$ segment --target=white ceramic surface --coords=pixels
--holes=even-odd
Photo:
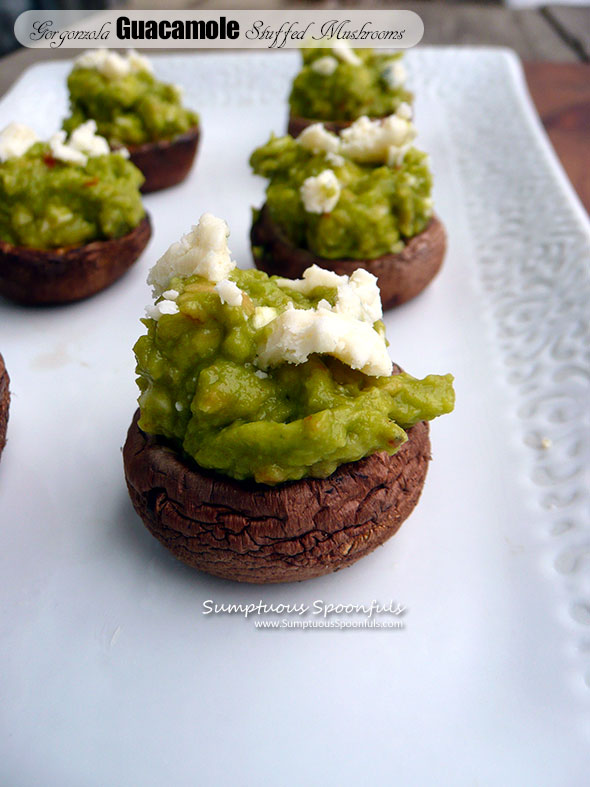
[[[417,101],[418,145],[433,155],[436,209],[449,229],[449,251],[442,273],[421,297],[386,316],[392,357],[414,375],[452,371],[456,375],[457,411],[432,424],[433,459],[420,505],[395,538],[350,569],[311,582],[275,587],[244,586],[207,577],[178,564],[143,528],[126,495],[120,451],[135,404],[133,344],[141,329],[138,320],[149,298],[146,273],[160,253],[207,210],[227,218],[232,230],[230,246],[240,265],[251,266],[247,236],[251,206],[260,204],[265,183],[249,174],[248,155],[272,131],[284,131],[289,80],[298,65],[295,54],[154,56],[158,74],[186,87],[186,101],[201,113],[204,134],[196,166],[183,186],[145,198],[155,226],[154,237],[137,265],[109,290],[74,306],[37,310],[0,302],[0,346],[13,382],[8,441],[0,466],[0,784],[54,787],[197,785],[581,785],[587,783],[590,746],[590,532],[588,518],[588,328],[590,225],[535,119],[516,57],[500,49],[423,49],[407,54]],[[395,600],[408,606],[404,630],[259,630],[238,615],[203,616],[205,599],[221,602],[360,603]],[[66,111],[65,62],[31,68],[0,103],[0,123],[20,120],[49,135]]]

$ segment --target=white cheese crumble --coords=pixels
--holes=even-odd
[[[407,72],[403,63],[399,60],[392,60],[386,64],[382,72],[382,78],[391,90],[400,87],[401,87],[405,84],[407,77]]]
[[[361,60],[345,40],[337,40],[331,47],[332,50],[339,59],[344,62],[356,66],[361,64]]]
[[[148,317],[156,321],[164,314],[169,315],[175,314],[179,312],[179,308],[175,301],[163,300],[154,305],[149,305],[145,307],[145,312]]]
[[[142,72],[153,73],[153,67],[149,60],[134,50],[129,50],[125,56],[108,49],[97,49],[87,51],[75,59],[73,67],[95,69],[108,79],[115,80],[122,78],[130,74]]]
[[[307,296],[311,294],[317,287],[337,288],[342,284],[348,281],[348,277],[340,275],[332,271],[320,267],[314,264],[305,270],[301,279],[276,278],[275,283],[282,288],[286,288],[297,291]]]
[[[337,153],[328,152],[326,155],[326,159],[332,166],[339,167],[345,165],[345,159]]]
[[[66,131],[58,131],[48,141],[51,154],[55,159],[85,166],[89,158],[109,154],[110,150],[107,140],[96,134],[96,121],[90,119],[73,131],[66,143]]]
[[[337,205],[341,192],[341,185],[333,170],[326,169],[317,176],[308,178],[304,180],[300,188],[300,195],[306,212],[317,214],[329,213]]]
[[[275,308],[266,306],[260,306],[255,308],[254,313],[251,318],[253,330],[259,330],[277,317],[278,312]]]
[[[91,119],[76,128],[71,134],[68,143],[69,145],[91,157],[110,154],[110,149],[107,140],[103,137],[97,134],[97,126],[95,120]]]
[[[0,134],[0,162],[4,162],[12,158],[16,158],[25,154],[29,148],[39,140],[36,133],[29,127],[20,123],[13,122],[4,128]]]
[[[350,367],[372,376],[386,376],[392,373],[392,365],[384,340],[368,323],[357,320],[343,314],[339,314],[322,307],[315,309],[295,309],[290,307],[272,322],[273,329],[258,357],[259,363],[265,367],[285,362],[297,364],[305,363],[312,353],[327,354],[337,358]]]
[[[377,277],[360,267],[350,275],[348,282],[339,287],[336,302],[333,308],[334,312],[345,314],[358,320],[372,324],[383,316],[380,292],[377,282]]]
[[[265,379],[269,377],[269,375],[265,372],[261,370],[257,369],[254,373],[257,378],[261,379]]]
[[[396,111],[396,115],[401,118],[407,120],[411,120],[413,115],[413,111],[411,105],[406,102],[402,102]]]
[[[386,163],[389,167],[400,163],[412,144],[416,136],[416,130],[412,122],[406,117],[407,113],[404,103],[402,112],[398,111],[382,120],[372,120],[365,116],[361,117],[353,124],[341,132],[341,152],[355,161],[361,163]]]
[[[151,61],[145,56],[140,54],[134,49],[129,49],[127,52],[127,60],[129,68],[133,72],[138,72],[145,71],[143,72],[153,73],[153,67]]]
[[[355,270],[350,277],[346,275],[339,275],[333,272],[314,265],[304,271],[302,279],[296,280],[281,278],[276,279],[276,283],[279,287],[297,291],[307,296],[311,295],[315,289],[320,287],[335,288],[337,292],[335,303],[332,308],[325,300],[320,301],[323,307],[357,320],[369,323],[371,325],[383,316],[380,292],[375,276],[362,268]]]
[[[205,212],[196,225],[178,241],[172,244],[152,268],[148,276],[148,284],[152,285],[154,297],[158,297],[166,289],[173,276],[188,277],[192,275],[198,275],[214,283],[224,281],[237,264],[231,258],[231,253],[227,245],[229,229],[225,221]]]
[[[48,142],[51,154],[56,159],[75,164],[86,165],[88,158],[85,154],[66,143],[66,131],[58,131],[49,138]]]
[[[350,126],[342,131],[340,137],[330,132],[320,123],[310,125],[297,137],[297,143],[314,154],[325,153],[327,161],[334,166],[341,166],[345,163],[344,156],[358,163],[384,163],[390,166],[399,165],[418,134],[412,122],[412,110],[409,104],[402,102],[395,113],[383,119],[371,119],[365,116],[358,119]]]
[[[240,306],[242,302],[243,293],[235,283],[229,280],[225,279],[216,284],[214,288],[219,295],[222,303],[232,306]]]
[[[163,291],[162,296],[163,298],[169,300],[174,301],[178,298],[179,294],[179,292],[173,289]]]
[[[162,300],[158,305],[159,310],[161,314],[175,314],[179,312],[179,307],[175,302],[167,300]]]
[[[311,69],[315,72],[323,76],[328,76],[332,75],[338,66],[338,62],[335,57],[329,56],[324,56],[317,59],[311,64]]]
[[[305,128],[297,138],[297,143],[315,154],[322,152],[336,154],[340,147],[340,141],[338,136],[326,130],[322,123],[315,123]]]
[[[52,135],[48,141],[51,154],[55,159],[84,166],[89,158],[104,155],[111,153],[107,140],[96,133],[97,126],[95,120],[89,120],[73,131],[68,140],[65,131],[59,131]],[[12,123],[0,133],[0,161],[5,161],[9,158],[21,156],[38,140],[36,133],[22,124]],[[125,157],[129,156],[128,151],[123,148],[115,152]]]

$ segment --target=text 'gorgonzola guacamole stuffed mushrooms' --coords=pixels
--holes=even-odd
[[[237,269],[227,247],[228,225],[207,213],[194,228],[166,252],[150,273],[156,303],[147,309],[146,332],[135,345],[140,405],[130,428],[124,450],[125,477],[133,504],[149,530],[179,559],[210,574],[246,582],[281,582],[311,578],[351,564],[391,537],[414,507],[421,493],[430,454],[428,421],[453,409],[452,376],[431,375],[420,381],[394,367],[387,352],[379,293],[374,276],[361,269],[347,278],[312,266],[297,282],[268,275],[261,271]]]
[[[360,118],[338,136],[326,130],[322,124],[309,125],[296,139],[288,135],[280,138],[272,136],[267,144],[254,151],[250,160],[254,172],[269,179],[265,204],[260,211],[255,211],[251,239],[255,265],[268,273],[297,278],[313,263],[341,274],[350,274],[360,266],[377,276],[384,309],[404,303],[419,294],[435,276],[442,264],[446,248],[446,235],[442,222],[433,214],[432,179],[427,155],[413,146],[416,133],[409,104],[402,104],[394,114],[382,120]]]
[[[13,123],[0,133],[0,294],[24,304],[64,303],[87,297],[105,288],[122,275],[141,254],[151,235],[150,221],[144,210],[139,190],[143,177],[137,168],[126,159],[126,151],[111,152],[105,139],[97,135],[94,121],[89,121],[74,131],[68,140],[64,131],[57,132],[46,142],[39,141],[34,131],[24,125]]]
[[[362,116],[381,118],[396,112],[402,103],[412,103],[413,95],[405,89],[406,72],[401,53],[377,53],[367,48],[353,50],[345,40],[335,42],[331,47],[302,49],[303,67],[294,80],[289,98],[289,116],[288,133],[295,137],[306,127],[319,121],[324,123],[327,129],[337,133]]]
[[[68,79],[71,115],[64,121],[63,128],[70,132],[89,119],[96,120],[99,133],[105,137],[113,149],[124,145],[129,151],[131,160],[141,171],[146,179],[141,189],[145,193],[160,190],[175,185],[185,179],[193,163],[198,145],[200,133],[198,114],[182,106],[182,89],[176,85],[163,83],[155,78],[151,62],[145,57],[132,50],[125,55],[105,49],[87,51],[77,58]]]
[[[10,396],[9,386],[10,382],[9,378],[2,355],[0,353],[0,458],[6,442],[6,437],[8,420],[9,414]]]

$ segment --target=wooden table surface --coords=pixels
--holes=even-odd
[[[401,7],[414,10],[422,17],[425,27],[424,44],[498,45],[513,48],[524,62],[526,76],[531,94],[557,153],[586,208],[590,213],[590,8],[557,6],[538,9],[512,9],[497,5],[478,5],[471,3],[413,2],[404,2]],[[131,8],[167,7],[208,9],[259,8],[293,8],[295,4],[277,0],[258,1],[254,0],[182,0],[165,4],[154,0],[131,0],[126,5]],[[73,56],[74,51],[36,50],[23,49],[0,59],[0,95],[5,92],[22,71],[32,63]],[[349,8],[388,7],[377,0],[351,0],[344,2],[329,0],[296,3],[298,8]]]
[[[561,64],[537,62],[523,64],[530,91],[540,116],[555,149],[586,210],[590,213],[590,64],[571,63]]]

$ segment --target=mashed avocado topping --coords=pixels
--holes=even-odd
[[[63,128],[69,133],[90,118],[96,121],[99,133],[107,139],[111,145],[137,145],[158,140],[170,139],[198,125],[198,115],[182,106],[181,89],[174,85],[161,82],[153,75],[150,62],[145,58],[132,51],[123,56],[105,49],[84,52],[77,60],[68,78],[71,115],[64,121]]]
[[[412,102],[412,94],[405,89],[406,72],[401,59],[401,54],[378,54],[367,48],[352,50],[345,41],[339,41],[330,48],[310,48],[302,50],[303,66],[293,83],[289,101],[291,113],[296,116],[327,121],[331,120],[350,121],[364,115],[371,117],[382,117],[395,112],[402,102]]]
[[[19,124],[12,124],[0,134],[0,239],[15,246],[45,249],[80,246],[92,241],[123,236],[137,226],[145,214],[139,190],[144,178],[139,170],[125,158],[126,151],[116,154],[110,153],[106,140],[94,134],[97,126],[91,121],[81,126],[67,141],[64,132],[58,132],[47,142],[38,141],[35,132]]]
[[[375,279],[364,270],[346,278],[313,266],[298,282],[270,276],[261,271],[237,269],[227,248],[227,224],[206,213],[197,226],[164,254],[149,275],[156,303],[147,308],[146,332],[135,345],[141,413],[140,426],[146,432],[163,436],[201,466],[237,478],[272,484],[308,477],[327,477],[342,463],[354,461],[378,451],[395,452],[407,438],[405,430],[420,420],[431,419],[453,409],[452,376],[431,375],[420,381],[407,374],[391,375],[391,363],[386,348],[379,295]]]
[[[323,258],[372,259],[402,249],[406,241],[424,230],[432,217],[432,180],[427,155],[411,146],[416,134],[409,105],[403,103],[394,114],[383,120],[372,120],[363,116],[338,136],[325,130],[321,123],[307,127],[298,138],[272,136],[267,144],[255,150],[250,160],[254,172],[269,179],[266,195],[266,205],[271,217],[295,247],[306,249]]]

